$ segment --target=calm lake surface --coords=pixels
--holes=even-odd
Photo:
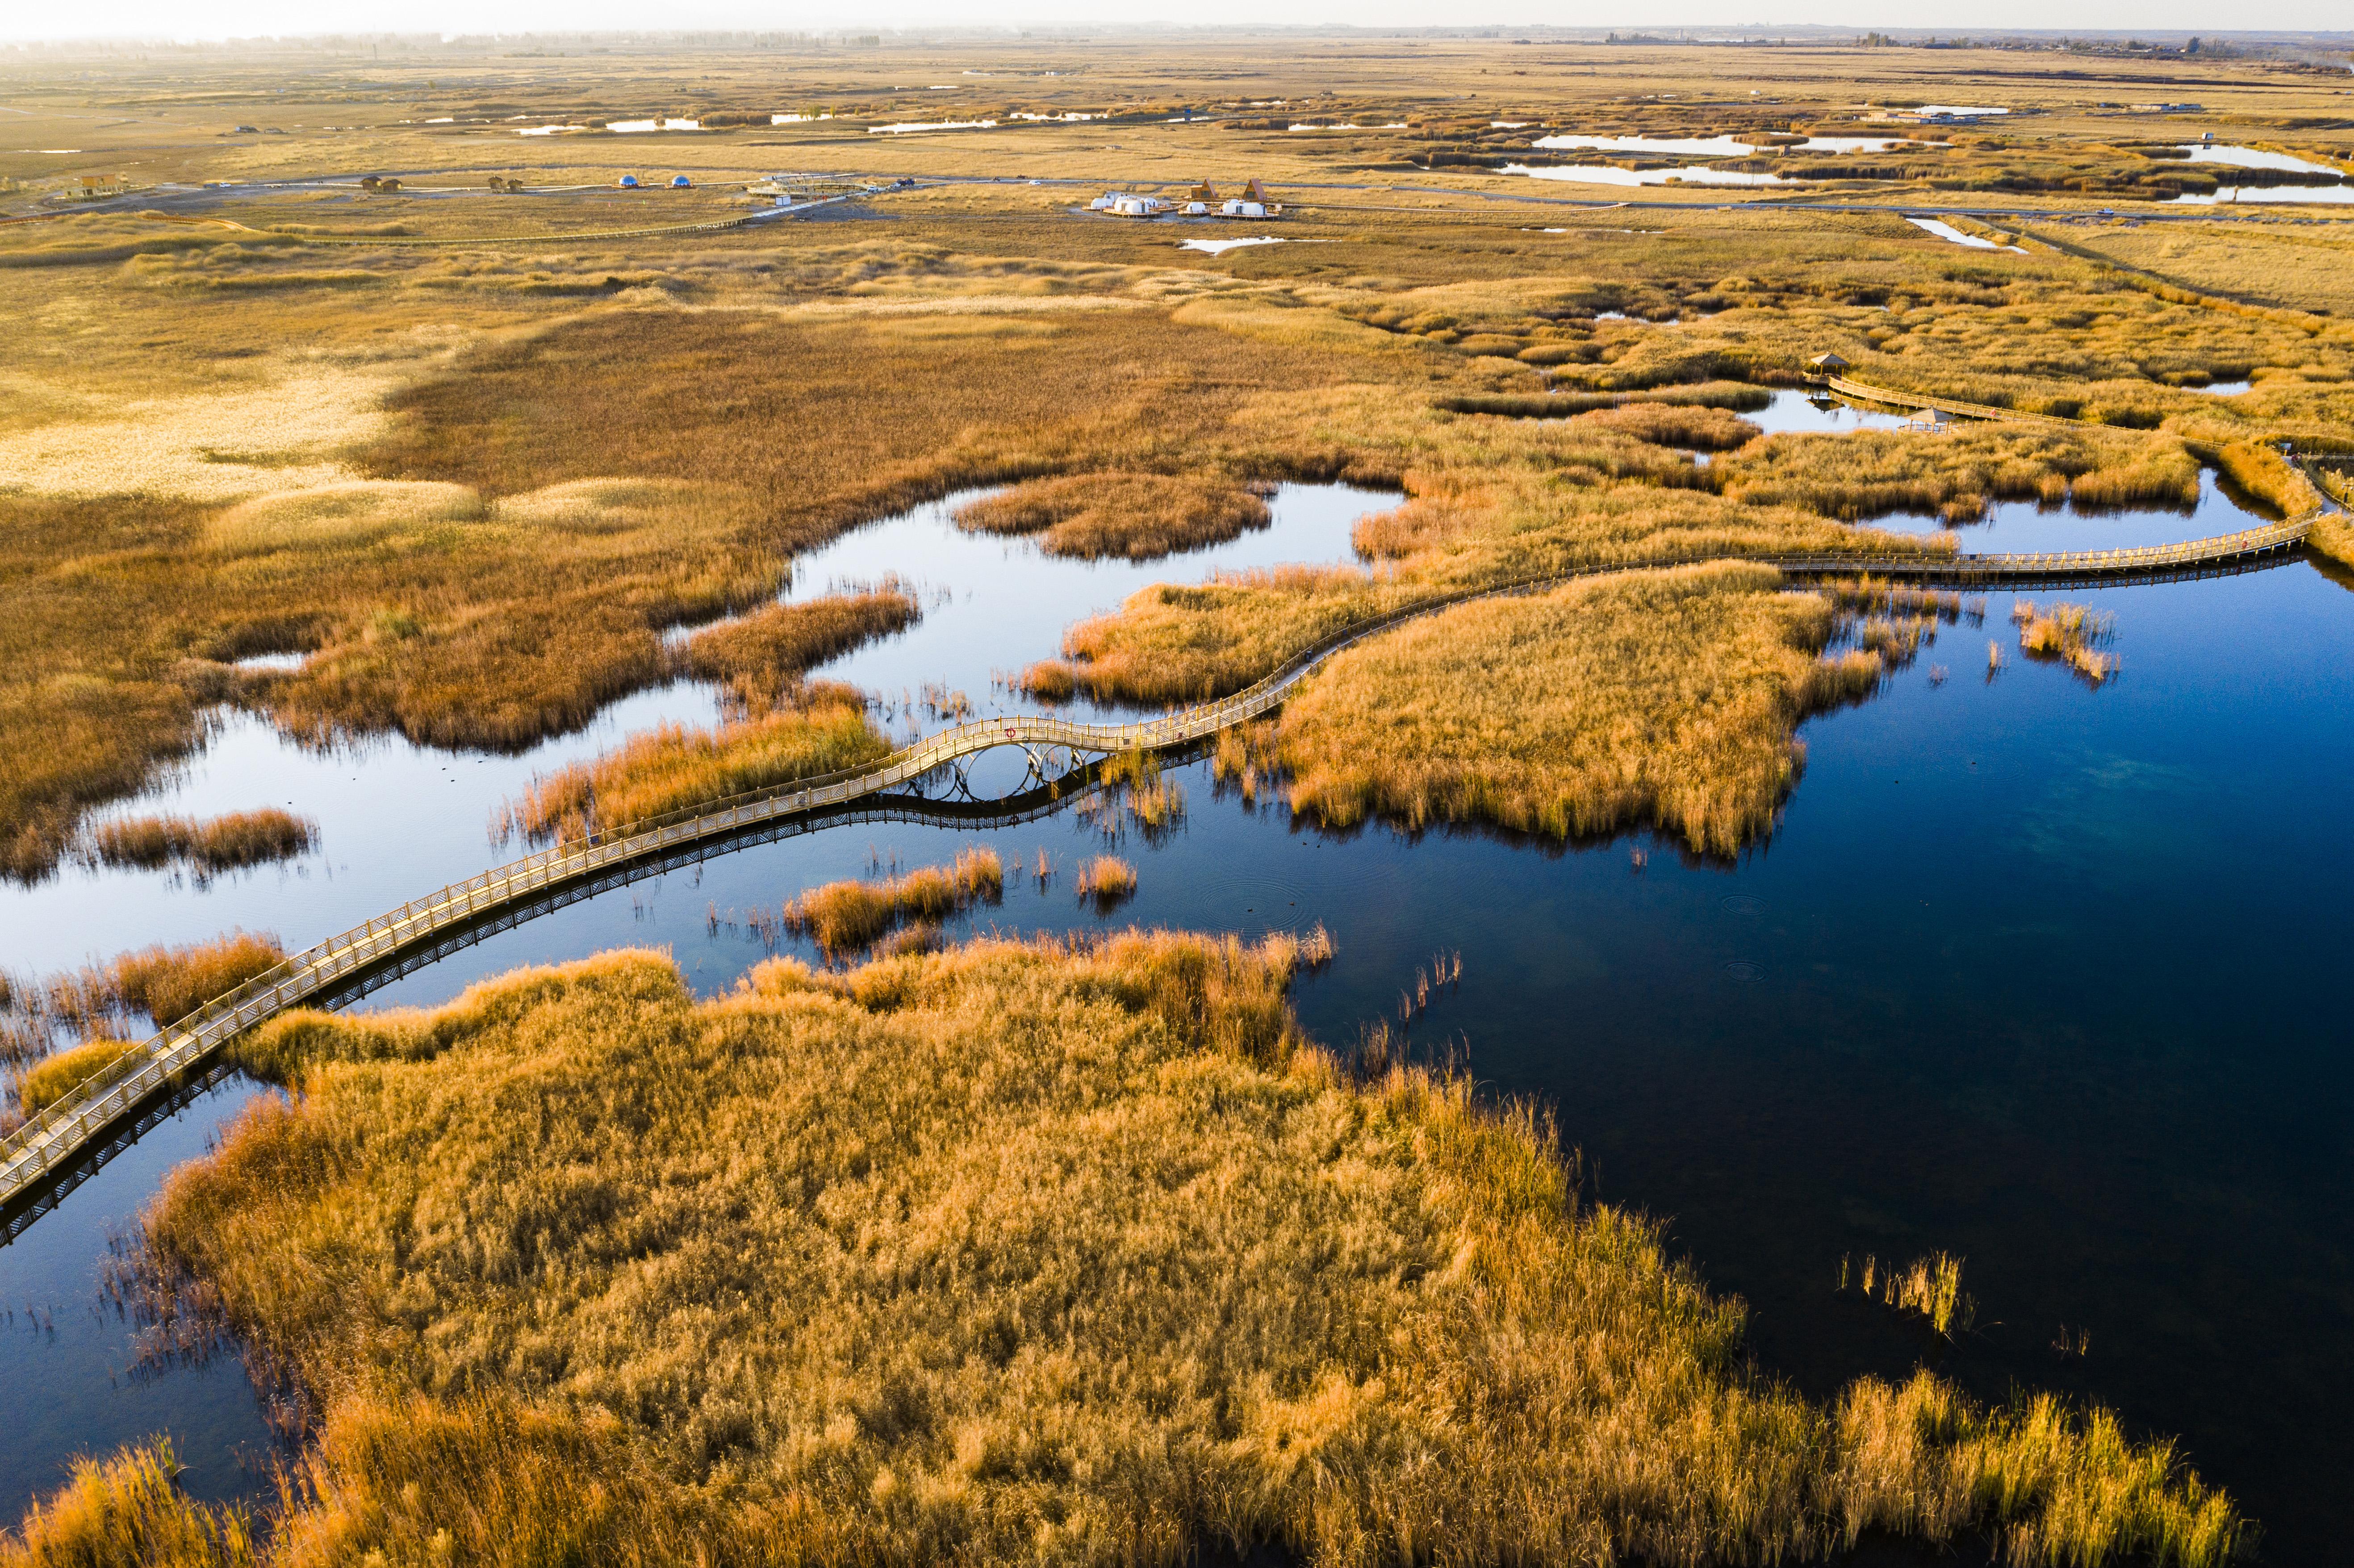
[[[565,908],[391,986],[368,1005],[437,1003],[486,975],[634,943],[669,948],[702,992],[720,991],[768,953],[739,916],[883,859],[927,864],[983,840],[1021,866],[1043,850],[1066,873],[1042,891],[1024,876],[968,925],[1023,933],[1138,923],[1256,932],[1322,921],[1340,957],[1297,994],[1310,1032],[1335,1043],[1384,1016],[1435,950],[1461,950],[1465,980],[1416,1027],[1424,1046],[1465,1045],[1482,1081],[1552,1103],[1599,1197],[1659,1213],[1712,1284],[1752,1303],[1755,1357],[1819,1397],[1866,1371],[1896,1377],[1927,1359],[1986,1398],[2045,1387],[2112,1404],[2137,1431],[2176,1435],[2188,1459],[2264,1521],[2269,1562],[2327,1561],[2340,1542],[2334,1504],[2354,1461],[2354,1089],[2338,990],[2354,848],[2336,819],[2354,755],[2354,595],[2309,563],[2223,579],[2059,594],[2114,614],[2123,674],[2099,689],[2018,656],[2008,594],[1988,596],[1984,626],[1952,625],[1876,698],[1808,724],[1808,766],[1775,834],[1735,863],[1692,863],[1648,833],[1567,848],[1479,832],[1321,833],[1217,791],[1204,763],[1172,769],[1190,801],[1184,826],[1158,843],[1127,838],[1140,891],[1108,921],[1077,904],[1066,868],[1104,842],[1075,811],[1006,829],[857,824],[728,854]],[[293,802],[328,821],[326,854],[299,868],[196,886],[78,872],[0,899],[0,946],[20,969],[244,923],[302,944],[492,860],[482,821],[519,761],[378,748],[318,769],[233,727],[170,798]],[[69,1455],[167,1430],[209,1497],[260,1490],[240,1458],[268,1452],[251,1390],[233,1365],[130,1376],[131,1332],[97,1294],[108,1237],[254,1088],[232,1085],[154,1131],[0,1251],[0,1372],[22,1417],[0,1428],[0,1510],[55,1483]],[[986,702],[988,676],[1050,652],[1062,626],[1129,591],[1119,574],[1063,582],[1027,546],[964,536],[915,515],[851,535],[799,566],[795,594],[896,571],[954,594],[917,629],[823,671],[889,694],[937,681]],[[1949,1348],[1835,1289],[1841,1255],[1906,1259],[1938,1248],[1966,1256],[1979,1330]],[[1347,522],[1392,498],[1352,496],[1296,534],[1235,542],[1287,560],[1345,559]],[[2060,511],[1965,531],[1966,547],[2028,548],[2002,531],[2031,523],[2097,544],[2123,520]],[[2162,514],[2174,538],[2255,522],[2209,493],[2197,515]],[[679,687],[613,719],[634,727],[711,699]],[[1142,580],[1197,578],[1206,555],[1142,567]],[[2010,665],[1983,680],[1989,639]],[[2090,1352],[2056,1354],[2063,1325]]]

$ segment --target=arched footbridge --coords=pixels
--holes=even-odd
[[[1431,596],[1340,629],[1243,692],[1133,724],[1088,724],[1036,715],[970,721],[929,736],[861,769],[816,778],[609,830],[588,840],[540,851],[433,892],[298,953],[154,1035],[0,1139],[0,1209],[19,1212],[144,1103],[196,1075],[225,1042],[289,1009],[346,1001],[368,989],[367,977],[404,969],[478,938],[484,925],[508,925],[663,864],[684,864],[727,841],[775,837],[875,812],[909,811],[904,791],[979,753],[1012,745],[1037,757],[1052,749],[1093,757],[1186,747],[1267,713],[1331,654],[1403,622],[1479,599],[1539,593],[1579,577],[1701,562],[1651,560],[1582,567],[1512,582]],[[1750,558],[1801,581],[1870,575],[1935,587],[2052,586],[2073,583],[2152,581],[2253,570],[2299,553],[2311,523],[2308,518],[2192,542],[2141,548],[2025,555],[1973,555],[1946,552],[1821,554]]]

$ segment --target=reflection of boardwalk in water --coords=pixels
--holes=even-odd
[[[290,958],[128,1053],[0,1140],[0,1205],[18,1206],[157,1094],[168,1092],[231,1038],[294,1006],[339,1005],[491,934],[636,878],[730,849],[856,820],[1017,821],[1055,807],[1068,789],[1094,779],[1078,758],[1186,747],[1271,711],[1332,652],[1405,621],[1481,599],[1539,593],[1576,578],[1688,562],[1603,565],[1417,600],[1336,631],[1242,693],[1146,721],[1089,725],[1044,716],[1013,715],[966,723],[916,742],[873,765],[611,829],[589,841],[539,852],[419,898]],[[1794,577],[1813,580],[1868,574],[1939,587],[2162,581],[2257,569],[2297,556],[2310,524],[2303,519],[2204,540],[2122,550],[1976,556],[1925,550],[1762,558]],[[1024,752],[1032,789],[1002,802],[970,801],[965,761],[1004,746]],[[957,805],[906,794],[943,779],[967,800]]]

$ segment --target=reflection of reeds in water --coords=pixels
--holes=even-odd
[[[1182,787],[1162,776],[1158,758],[1150,752],[1132,750],[1106,758],[1100,775],[1106,791],[1081,803],[1078,814],[1110,839],[1117,837],[1124,826],[1132,826],[1149,843],[1159,844],[1184,820],[1185,798]]]
[[[1075,885],[1077,895],[1084,901],[1092,901],[1100,911],[1108,911],[1134,895],[1138,885],[1137,871],[1129,862],[1114,855],[1099,855],[1086,863],[1080,869]]]
[[[2055,603],[2047,610],[2023,599],[2014,606],[2011,617],[2019,628],[2020,649],[2029,657],[2041,662],[2063,663],[2095,689],[2116,673],[2118,660],[2100,647],[2115,637],[2114,615],[2073,603]]]
[[[1435,995],[1459,991],[1462,963],[1459,950],[1436,953],[1426,966],[1418,966],[1411,987],[1401,991],[1399,1008],[1401,1024],[1408,1025],[1426,1012]]]
[[[1872,1254],[1865,1255],[1859,1266],[1843,1255],[1840,1265],[1840,1288],[1845,1290],[1852,1280],[1866,1297],[1898,1310],[1914,1311],[1927,1319],[1935,1332],[1947,1338],[1969,1330],[1975,1317],[1975,1302],[1960,1289],[1964,1260],[1939,1252],[1915,1260],[1901,1268],[1881,1263]]]

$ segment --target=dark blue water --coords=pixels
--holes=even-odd
[[[1713,1285],[1750,1300],[1757,1359],[1819,1396],[1861,1371],[1900,1374],[1925,1356],[1989,1399],[2017,1385],[2058,1388],[2114,1404],[2137,1430],[2179,1436],[2188,1459],[2264,1521],[2271,1562],[2327,1561],[2338,1546],[2334,1499],[2354,1469],[2354,1080],[2339,985],[2354,850],[2338,817],[2354,757],[2354,598],[2309,564],[2233,578],[2070,594],[2115,613],[2123,673],[2100,688],[2018,657],[2006,595],[1990,599],[1984,628],[1952,627],[1877,699],[1808,724],[1809,766],[1774,835],[1737,864],[1691,863],[1646,834],[1569,850],[1477,832],[1323,834],[1216,793],[1202,764],[1174,771],[1191,800],[1185,827],[1159,844],[1126,840],[1141,887],[1112,921],[1255,931],[1322,921],[1341,952],[1298,996],[1308,1027],[1335,1043],[1385,1016],[1434,949],[1461,949],[1465,980],[1416,1027],[1430,1049],[1451,1038],[1494,1088],[1548,1099],[1603,1198],[1657,1213]],[[887,858],[924,864],[983,838],[1025,866],[1042,848],[1064,868],[1103,840],[1070,813],[984,834],[924,826],[854,826],[738,853],[560,911],[403,981],[375,1002],[437,1002],[481,976],[633,942],[669,948],[701,991],[723,989],[768,949],[723,920]],[[65,1451],[119,1441],[90,1351],[69,1346],[61,1309],[58,1340],[13,1340],[4,1374],[58,1409],[44,1431],[0,1446],[1,1507],[53,1476]],[[1908,1258],[1937,1248],[1966,1255],[1979,1331],[1943,1351],[1834,1289],[1842,1254]],[[170,1425],[196,1462],[226,1475],[253,1401],[239,1382],[168,1372],[128,1426]],[[1105,924],[1070,894],[1067,873],[1042,893],[1022,878],[972,925],[1022,932]],[[113,1199],[87,1187],[27,1239],[127,1212],[147,1188],[127,1171]],[[0,1251],[0,1296],[20,1294],[24,1241]],[[2064,1360],[2050,1348],[2064,1326],[2090,1352]],[[2009,650],[2009,667],[1985,681],[1988,640]]]

